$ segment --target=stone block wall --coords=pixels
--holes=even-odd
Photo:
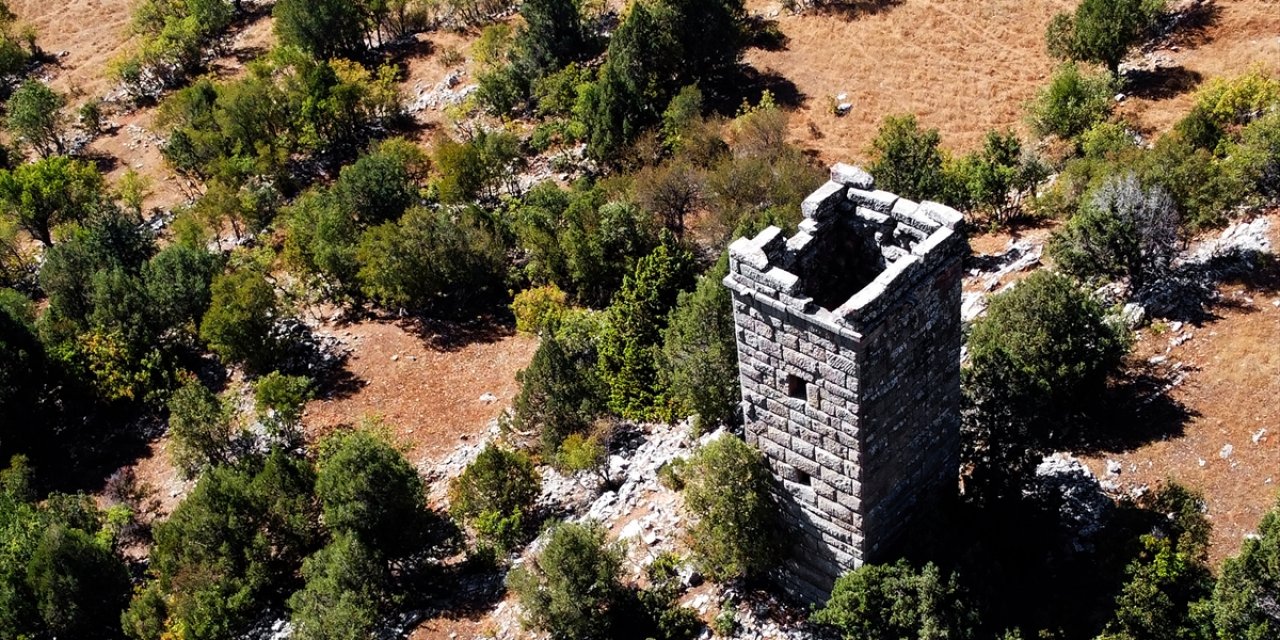
[[[788,590],[803,598],[821,602],[839,575],[864,563],[887,560],[904,534],[937,497],[955,492],[959,470],[961,262],[967,251],[961,215],[942,204],[913,202],[873,188],[871,176],[853,166],[835,165],[829,181],[805,200],[798,233],[787,239],[777,227],[770,227],[753,238],[739,238],[730,247],[730,272],[724,282],[732,290],[746,439],[762,450],[778,479],[779,496],[794,545],[781,578]]]

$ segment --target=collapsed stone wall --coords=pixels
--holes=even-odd
[[[932,501],[955,491],[959,466],[961,261],[967,252],[961,215],[938,203],[917,203],[874,188],[872,177],[858,168],[837,164],[829,181],[804,200],[798,233],[787,239],[776,226],[730,245],[730,272],[723,283],[732,290],[746,439],[764,453],[779,482],[779,496],[794,545],[781,578],[786,589],[803,598],[820,601],[828,595],[836,577],[860,564],[886,559]]]

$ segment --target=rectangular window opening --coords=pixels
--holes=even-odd
[[[796,483],[806,486],[811,486],[811,479],[810,474],[800,470],[795,470],[796,478]]]
[[[807,400],[807,383],[804,379],[792,374],[787,374],[787,393],[789,397],[803,400]]]

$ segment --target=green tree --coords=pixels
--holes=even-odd
[[[1276,596],[1280,591],[1280,505],[1269,511],[1263,518],[1256,536],[1246,538],[1238,555],[1224,561],[1212,598],[1213,621],[1218,640],[1236,639],[1255,640],[1276,637],[1280,632],[1280,622],[1274,616]]]
[[[960,640],[974,637],[977,624],[977,615],[966,602],[955,575],[945,576],[932,562],[918,570],[900,560],[892,565],[866,564],[840,577],[837,581],[828,602],[811,617],[812,622],[831,628],[846,640],[878,640],[884,638],[923,640]]]
[[[53,244],[53,228],[60,225],[84,220],[104,198],[102,177],[92,164],[60,156],[41,159],[34,163],[21,165],[13,170],[0,170],[0,209],[33,237],[47,247]]]
[[[282,311],[273,286],[262,273],[252,268],[242,268],[218,276],[212,281],[210,306],[200,323],[200,336],[220,358],[228,362],[242,364],[252,371],[271,371],[281,356],[283,347],[273,332],[274,326]]]
[[[412,208],[396,223],[388,223],[369,229],[361,238],[356,255],[360,268],[358,275],[364,293],[384,306],[420,310],[431,309],[458,312],[499,292],[505,275],[506,255],[502,238],[491,229],[483,211],[470,208],[458,215],[446,209]]]
[[[1048,249],[1056,264],[1066,272],[1083,277],[1106,276],[1126,276],[1133,287],[1140,288],[1157,280],[1166,273],[1180,249],[1178,212],[1170,194],[1159,187],[1144,187],[1133,174],[1114,176],[1094,190],[1081,209],[1051,240]]]
[[[254,403],[259,419],[271,435],[282,440],[288,446],[299,444],[302,439],[302,416],[306,402],[312,398],[313,388],[313,381],[305,376],[291,376],[275,371],[259,379],[254,385]]]
[[[503,550],[509,550],[520,541],[541,489],[540,478],[530,458],[524,453],[491,444],[484,448],[478,456],[449,486],[450,512],[455,519],[474,526],[483,542],[491,543]],[[493,537],[492,533],[511,534]]]
[[[168,403],[170,432],[173,439],[170,451],[175,466],[187,477],[194,477],[206,468],[231,462],[234,454],[233,446],[235,437],[231,412],[228,407],[199,380],[193,378],[175,391]]]
[[[84,637],[113,635],[127,600],[129,578],[123,563],[112,551],[107,543],[82,530],[55,523],[47,529],[33,552],[27,568],[27,579],[35,599],[36,607],[47,630],[55,636]]]
[[[596,346],[600,323],[599,315],[588,312],[577,312],[562,321],[554,333],[543,338],[528,367],[516,375],[521,389],[513,403],[514,422],[525,430],[539,431],[544,456],[556,456],[562,442],[569,434],[586,430],[594,418],[604,410],[605,389],[596,369],[598,351]]]
[[[280,589],[292,578],[305,555],[315,548],[316,513],[311,504],[315,479],[306,459],[276,451],[263,462],[252,460],[234,467],[217,466],[202,474],[194,489],[175,509],[169,519],[157,525],[149,570],[153,579],[137,593],[123,620],[126,632],[140,640],[155,640],[179,630],[186,639],[230,638],[244,633],[261,611],[273,589]]]
[[[965,418],[967,464],[972,467],[972,480],[981,493],[995,499],[1021,496],[1021,484],[1040,457],[1073,428],[1079,416],[1101,396],[1108,376],[1115,371],[1128,349],[1129,337],[1124,328],[1108,318],[1101,304],[1066,275],[1040,270],[1010,290],[992,297],[987,315],[974,322],[968,340],[969,365],[963,372],[967,408]]]
[[[633,273],[624,279],[623,284],[606,313],[606,320],[600,342],[599,365],[602,378],[609,389],[609,407],[626,418],[639,418],[653,414],[662,393],[657,387],[661,353],[661,337],[669,312],[674,305],[680,292],[688,287],[692,278],[692,255],[668,235],[652,253],[638,261]]]
[[[355,216],[343,209],[335,196],[328,191],[309,191],[294,201],[286,210],[285,260],[293,268],[315,278],[317,287],[326,295],[342,301],[355,303],[361,299],[358,274],[360,265],[357,259],[357,247],[360,240],[361,227]]]
[[[516,594],[524,610],[526,624],[536,630],[545,631],[558,640],[612,637],[624,593],[620,578],[622,551],[619,547],[606,541],[607,532],[597,524],[562,523],[552,529],[545,547],[539,554],[508,574],[508,585]]]
[[[151,258],[143,268],[142,274],[152,314],[169,328],[193,335],[198,331],[199,322],[209,308],[212,299],[211,282],[221,267],[221,259],[207,251],[178,244],[174,244],[164,248]]]
[[[719,579],[760,575],[774,566],[780,554],[779,524],[776,519],[777,506],[771,496],[771,474],[761,453],[734,436],[724,435],[700,446],[681,471],[685,505],[697,519],[690,529],[693,550],[699,564],[707,574]]]
[[[700,277],[694,291],[680,293],[663,335],[663,384],[679,411],[696,413],[700,429],[706,430],[734,419],[739,398],[737,349],[730,294],[722,281],[727,272],[727,258],[722,258],[712,270]]]
[[[943,154],[939,147],[941,137],[936,129],[921,129],[914,115],[908,114],[899,116],[888,116],[882,123],[871,149],[873,159],[868,168],[871,174],[875,176],[879,188],[916,200],[940,200],[947,191],[946,177],[943,170]]]
[[[316,495],[320,502],[326,527],[335,532],[349,532],[372,550],[392,559],[402,558],[421,549],[430,532],[431,514],[427,511],[422,479],[401,453],[384,440],[366,430],[356,430],[333,435],[323,443],[317,465]]]
[[[427,160],[417,146],[400,139],[383,142],[378,148],[342,169],[333,189],[337,201],[347,214],[352,215],[363,225],[375,225],[399,219],[409,208],[420,201],[418,183]]]
[[[1107,627],[1106,640],[1208,640],[1205,602],[1212,592],[1214,581],[1207,565],[1207,545],[1211,526],[1203,514],[1203,497],[1177,484],[1170,484],[1161,489],[1147,505],[1158,519],[1154,529],[1140,538],[1141,551],[1126,567],[1126,582],[1117,596],[1114,617]]]
[[[948,181],[964,191],[963,197],[952,197],[947,200],[958,207],[967,204],[985,212],[994,223],[1004,223],[1021,212],[1024,200],[1048,174],[1048,168],[1037,159],[1024,152],[1021,142],[1015,133],[991,131],[986,136],[982,150],[965,157],[948,170],[952,175]]]
[[[65,117],[63,110],[66,104],[65,98],[38,80],[27,80],[14,91],[6,105],[8,115],[7,124],[9,131],[20,144],[33,150],[42,158],[64,154]]]
[[[1102,64],[1116,77],[1119,72],[1119,65],[1131,48],[1140,43],[1147,35],[1164,9],[1165,0],[1082,0],[1073,14],[1062,13],[1054,17],[1047,30],[1046,39],[1050,54],[1057,58]]]
[[[278,0],[272,10],[276,33],[283,45],[296,46],[318,59],[325,60],[335,57],[359,58],[366,50],[367,17],[363,10],[363,3],[349,0]]]
[[[350,532],[339,532],[328,545],[306,559],[302,567],[302,575],[305,580],[305,587],[289,598],[295,637],[301,640],[362,640],[373,632],[386,597],[386,587],[389,580],[385,561]]]
[[[524,20],[525,27],[517,34],[515,44],[517,64],[522,72],[532,79],[543,77],[562,68],[572,62],[590,59],[595,52],[591,34],[584,20],[581,10],[581,3],[575,0],[531,0],[521,4],[519,13]]]
[[[1051,79],[1050,84],[1038,93],[1028,110],[1028,118],[1033,131],[1039,136],[1055,135],[1066,140],[1073,139],[1107,118],[1112,110],[1115,85],[1111,78],[1103,75],[1085,74],[1075,63],[1066,63],[1058,68]]]

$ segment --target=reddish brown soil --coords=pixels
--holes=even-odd
[[[352,377],[353,394],[312,401],[307,407],[305,421],[309,436],[321,436],[341,424],[356,424],[366,418],[378,416],[398,442],[406,446],[413,462],[438,458],[454,449],[463,437],[471,437],[479,433],[510,404],[518,389],[514,375],[528,364],[538,343],[535,337],[503,331],[453,350],[439,350],[399,324],[384,322],[361,322],[333,332],[355,349],[346,366]],[[490,401],[480,399],[488,392],[496,398]]]
[[[1159,366],[1168,372],[1178,362],[1187,377],[1169,393],[1190,415],[1180,432],[1125,453],[1093,456],[1087,461],[1096,474],[1104,475],[1106,459],[1121,461],[1124,469],[1117,479],[1124,487],[1146,485],[1153,488],[1170,478],[1204,492],[1208,517],[1214,527],[1209,556],[1214,566],[1237,551],[1244,535],[1255,530],[1263,514],[1277,503],[1277,491],[1280,487],[1280,406],[1274,401],[1280,394],[1280,330],[1280,293],[1273,286],[1252,288],[1237,284],[1222,287],[1224,302],[1211,310],[1214,319],[1173,332],[1168,323],[1158,323],[1142,331],[1132,357],[1141,362],[1162,355],[1168,359]],[[1280,240],[1280,215],[1272,214],[1273,242]],[[1174,338],[1189,334],[1194,337],[1174,347]],[[1225,444],[1233,447],[1229,457],[1221,457]],[[1265,428],[1266,432],[1255,444],[1253,437]]]

